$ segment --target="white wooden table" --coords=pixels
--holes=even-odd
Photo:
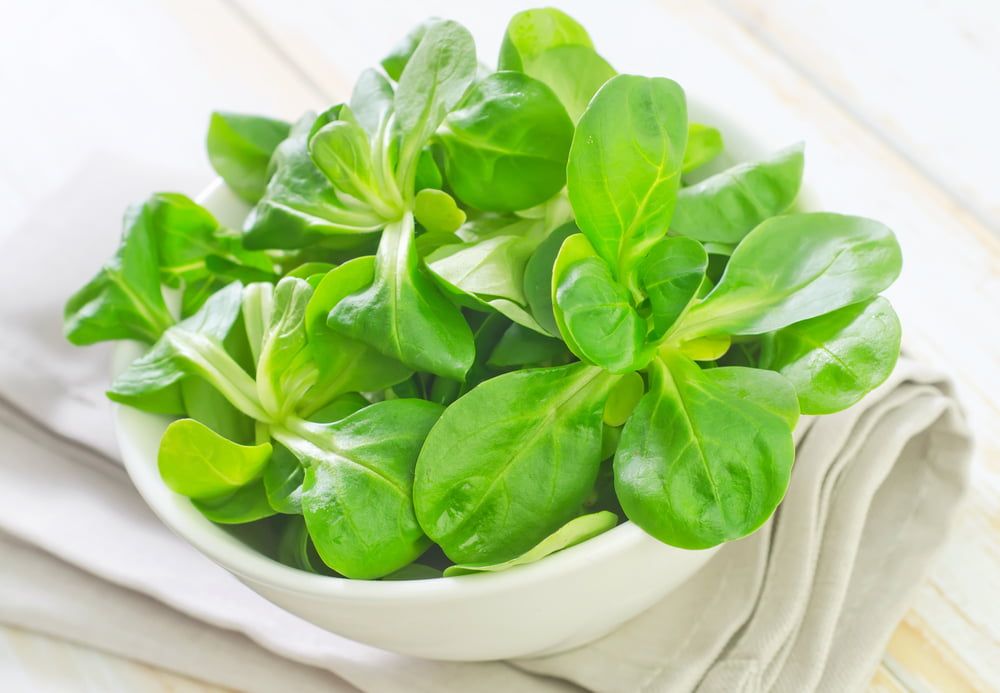
[[[972,495],[953,537],[890,643],[871,687],[878,690],[1000,690],[1000,189],[996,165],[1000,158],[1000,3],[988,0],[947,4],[939,0],[893,1],[720,0],[698,3],[670,0],[566,1],[558,3],[589,27],[599,48],[620,70],[672,76],[715,109],[744,114],[749,128],[777,146],[801,139],[807,142],[807,180],[829,209],[872,216],[892,225],[904,247],[906,269],[890,295],[904,322],[907,348],[952,370],[978,437]],[[322,0],[175,0],[63,2],[56,0],[13,0],[0,7],[0,89],[4,102],[0,165],[0,233],[17,226],[66,174],[99,151],[161,165],[163,190],[211,177],[202,149],[207,114],[215,107],[292,118],[305,109],[326,106],[345,96],[356,72],[372,64],[415,22],[430,14],[454,17],[471,28],[486,59],[495,55],[507,16],[532,2],[478,3],[452,1],[335,3]],[[152,668],[23,631],[0,628],[0,690],[190,691],[215,689]]]

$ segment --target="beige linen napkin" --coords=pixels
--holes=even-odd
[[[108,409],[101,392],[107,378],[107,348],[73,349],[61,339],[61,304],[114,249],[122,207],[164,183],[134,164],[103,159],[53,197],[25,227],[0,240],[6,267],[0,282],[0,574],[0,621],[58,635],[240,690],[543,691],[582,688],[605,691],[843,691],[863,688],[936,549],[941,545],[966,483],[971,442],[948,383],[932,368],[904,359],[890,381],[852,410],[803,424],[791,487],[777,517],[753,536],[723,548],[699,573],[663,601],[613,633],[577,650],[540,659],[470,664],[431,662],[387,653],[321,631],[261,599],[164,528],[140,500],[117,463]]]

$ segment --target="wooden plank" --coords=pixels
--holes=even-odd
[[[992,135],[1000,115],[1000,101],[989,94],[1000,73],[1000,4],[990,0],[969,0],[959,3],[918,0],[904,4],[845,0],[835,3],[794,0],[720,0],[728,13],[827,93],[835,101],[979,217],[984,224],[1000,234],[1000,193],[991,181],[995,176],[995,163],[1000,157],[1000,139]]]
[[[67,691],[83,691],[97,693],[125,693],[140,691],[148,693],[225,693],[226,689],[200,682],[152,667],[53,638],[10,627],[0,627],[0,691],[30,691],[34,693],[63,693]]]
[[[600,50],[621,70],[672,76],[683,84],[709,114],[739,113],[744,126],[773,147],[801,139],[807,142],[807,180],[817,207],[867,215],[887,221],[896,231],[904,248],[907,269],[890,294],[904,322],[908,350],[953,372],[980,443],[973,476],[974,495],[932,577],[919,594],[912,619],[923,618],[927,642],[946,643],[965,660],[962,669],[994,686],[1000,686],[995,660],[1000,607],[989,578],[1000,573],[1000,552],[993,537],[1000,521],[1000,412],[994,394],[1000,386],[1000,329],[993,317],[1000,302],[1000,243],[979,214],[968,211],[953,190],[947,190],[897,144],[845,106],[847,99],[823,84],[817,84],[743,23],[711,4],[666,1],[612,3],[565,2],[560,5],[588,26]],[[256,23],[293,45],[305,59],[299,67],[317,76],[334,73],[352,78],[361,68],[375,64],[387,47],[427,14],[450,16],[466,24],[477,37],[481,59],[492,61],[508,14],[533,3],[475,5],[437,0],[416,6],[371,0],[363,8],[313,4],[294,14],[276,0],[259,0],[247,6]],[[919,667],[924,659],[906,659],[907,666]],[[895,114],[902,119],[911,111],[908,104]]]

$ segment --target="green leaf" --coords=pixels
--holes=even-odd
[[[369,68],[361,72],[354,87],[350,102],[350,110],[361,126],[373,137],[377,134],[381,124],[392,108],[394,94],[392,86],[388,80],[375,69]]]
[[[485,381],[450,406],[430,432],[418,459],[413,497],[417,516],[426,533],[457,563],[498,563],[523,554],[574,516],[593,487],[600,462],[602,413],[607,393],[616,378],[597,368],[578,363],[554,368],[517,371]]]
[[[396,129],[400,134],[398,180],[402,190],[412,190],[417,162],[421,150],[450,111],[457,105],[475,78],[476,68],[475,46],[472,37],[464,27],[453,21],[439,21],[430,24],[399,77],[395,98]]]
[[[312,358],[319,370],[318,380],[300,407],[299,412],[307,416],[331,400],[345,393],[379,391],[406,379],[412,373],[410,369],[398,361],[382,354],[362,341],[348,337],[330,328],[327,323],[329,313],[342,299],[371,285],[374,278],[375,257],[365,256],[349,261],[329,272],[317,286],[306,308],[305,324]]]
[[[337,397],[310,415],[309,420],[321,423],[332,423],[352,414],[361,409],[367,407],[370,403],[364,396],[357,392],[349,392]]]
[[[543,365],[556,360],[568,360],[569,353],[564,343],[559,340],[544,335],[516,323],[509,326],[493,349],[488,358],[487,365],[493,368],[512,368]]]
[[[897,316],[886,299],[880,297],[844,307],[832,312],[790,325],[764,337],[759,367],[778,371],[795,386],[802,412],[806,414],[830,414],[850,407],[888,378],[895,366],[900,351],[901,329]]]
[[[317,553],[309,535],[304,519],[300,517],[293,517],[288,519],[279,539],[277,550],[277,559],[284,564],[310,573],[334,575],[336,574],[323,564]]]
[[[272,451],[270,444],[247,446],[237,444],[219,435],[206,426],[192,419],[182,419],[169,424],[160,442],[157,462],[161,477],[171,490],[193,499],[210,499],[231,493],[260,477]]]
[[[430,148],[426,147],[421,151],[418,159],[414,185],[414,190],[418,193],[423,190],[428,189],[441,190],[444,184],[443,176],[435,160]]]
[[[537,247],[526,264],[524,274],[524,293],[532,315],[541,327],[550,335],[559,335],[559,329],[554,314],[552,299],[552,279],[555,262],[564,241],[580,230],[571,222],[554,229]]]
[[[161,291],[156,243],[150,224],[150,211],[148,205],[130,207],[125,216],[123,236],[118,250],[91,281],[67,300],[64,313],[64,330],[66,338],[73,344],[86,345],[109,340],[132,339],[153,344],[174,321],[166,307]]]
[[[719,283],[705,299],[691,308],[679,325],[678,338],[690,339],[698,336],[719,334],[750,335],[768,332],[871,298],[889,286],[901,270],[901,251],[892,231],[882,224],[871,219],[828,213],[803,213],[776,217],[763,222],[743,240],[734,252]]]
[[[243,243],[249,249],[275,248],[290,249],[305,247],[319,242],[338,243],[345,247],[362,242],[367,234],[379,230],[385,222],[370,210],[350,209],[341,201],[329,180],[313,162],[308,149],[309,137],[315,125],[323,125],[339,117],[339,106],[318,117],[310,113],[295,123],[288,138],[277,147],[272,160],[274,171],[264,195],[245,220]]]
[[[577,45],[592,48],[592,42],[587,32],[579,23],[563,12],[554,8],[542,8],[522,11],[514,15],[508,24],[501,47],[499,58],[499,70],[528,71],[536,59],[544,52],[556,46],[569,45]]]
[[[625,280],[634,265],[667,230],[675,205],[687,132],[685,95],[676,83],[667,79],[620,75],[607,82],[595,96],[578,123],[569,157],[568,172],[568,190],[577,224],[619,279]]]
[[[609,80],[616,75],[615,69],[589,46],[576,44],[554,46],[540,53],[531,61],[526,73],[549,86],[558,97],[573,122],[577,122],[596,92]]]
[[[719,130],[713,127],[697,123],[689,123],[688,127],[687,144],[685,149],[682,167],[682,172],[687,173],[711,161],[723,151],[724,145],[722,136]]]
[[[458,229],[466,221],[466,214],[457,205],[454,199],[449,194],[437,189],[427,188],[416,193],[414,208],[414,215],[416,219],[429,233],[451,233]]]
[[[254,421],[236,408],[208,382],[198,376],[186,376],[178,383],[186,415],[204,425],[225,438],[239,444],[248,444],[254,441]]]
[[[168,329],[157,343],[144,355],[135,361],[116,378],[107,394],[114,401],[129,404],[136,398],[157,393],[176,386],[183,377],[190,374],[202,377],[243,413],[260,421],[267,421],[269,417],[258,400],[254,381],[243,368],[225,349],[224,341],[239,317],[243,286],[236,282],[211,296],[197,313]]]
[[[401,580],[416,580],[433,579],[442,577],[442,570],[418,563],[412,563],[382,578],[384,580],[394,581]]]
[[[645,383],[641,375],[635,372],[631,372],[622,377],[610,392],[603,414],[603,421],[607,426],[619,427],[625,424],[645,392]]]
[[[275,515],[276,511],[269,505],[267,496],[263,484],[259,479],[238,489],[231,494],[225,496],[209,499],[193,499],[192,503],[206,518],[213,522],[221,524],[244,524]]]
[[[499,563],[469,563],[450,566],[444,570],[444,577],[448,577],[485,572],[499,572],[510,568],[535,562],[552,554],[583,542],[609,530],[617,524],[617,517],[613,512],[603,511],[574,518],[526,552],[510,560]]]
[[[437,134],[437,139],[443,147],[446,178],[457,197],[470,206],[487,211],[512,211],[532,207],[548,199],[565,185],[567,158],[573,135],[573,124],[556,95],[543,83],[519,72],[499,72],[475,83],[457,108],[448,115]]]
[[[474,358],[472,333],[457,307],[450,302],[420,264],[414,247],[412,215],[407,214],[399,221],[387,226],[383,233],[375,263],[373,282],[368,287],[341,300],[330,311],[328,324],[342,334],[365,343],[382,353],[415,369],[459,380],[463,379]]]
[[[478,236],[473,240],[445,245],[432,252],[426,259],[428,269],[447,284],[459,292],[477,297],[487,303],[493,298],[501,298],[525,307],[527,303],[523,290],[523,280],[524,270],[531,252],[540,241],[542,229],[536,220],[522,220]]]
[[[338,120],[326,124],[315,132],[309,139],[308,146],[310,155],[316,165],[331,182],[336,190],[344,192],[373,206],[377,199],[377,195],[371,157],[371,147],[367,132],[357,123],[344,120]]]
[[[677,205],[670,227],[675,233],[702,241],[713,241],[723,243],[737,243],[760,223],[785,211],[793,204],[800,187],[804,163],[803,146],[800,144],[780,151],[763,161],[735,166],[694,185],[684,188],[678,194]]]
[[[646,322],[631,303],[628,290],[616,281],[606,262],[598,256],[582,233],[566,239],[556,261],[552,287],[555,315],[559,330],[570,349],[584,361],[600,366],[614,373],[624,373],[642,366],[644,340],[647,328]]]
[[[274,289],[268,323],[261,337],[259,357],[257,361],[256,386],[258,397],[265,410],[271,414],[278,421],[288,414],[316,381],[319,374],[309,361],[305,323],[306,307],[312,297],[313,289],[305,280],[289,277],[281,280]]]
[[[193,285],[212,274],[220,279],[215,288],[220,288],[229,280],[272,281],[275,275],[274,263],[266,253],[244,249],[238,236],[228,235],[210,212],[184,195],[173,193],[158,193],[151,196],[145,204],[150,231],[155,240],[162,282],[172,287]]]
[[[651,337],[655,340],[661,338],[674,324],[695,296],[703,281],[708,263],[708,257],[703,246],[693,239],[671,237],[661,239],[651,247],[647,255],[638,266],[638,276],[639,286],[649,299],[652,310],[651,316],[653,327]]]
[[[439,18],[431,17],[416,26],[382,59],[380,64],[392,80],[399,81],[404,69],[424,37],[428,29],[435,24],[442,22]]]
[[[794,388],[781,376],[757,369],[727,368],[703,370],[683,356],[669,352],[665,363],[658,359],[651,364],[650,388],[625,426],[614,462],[615,488],[625,514],[649,534],[666,543],[688,549],[703,549],[748,535],[770,518],[786,491],[794,457],[791,420],[798,414]]]
[[[290,123],[265,117],[224,112],[213,112],[209,124],[206,144],[210,165],[234,192],[251,204],[256,203],[263,194],[269,178],[268,165],[274,150],[290,133]]]
[[[414,465],[425,435],[443,410],[439,405],[419,400],[394,400],[374,404],[342,420],[329,424],[295,421],[274,430],[275,437],[301,460],[306,469],[301,498],[302,511],[311,536],[323,561],[339,573],[355,579],[371,579],[384,576],[412,562],[427,548],[428,542],[414,516],[411,494]]]
[[[302,514],[301,502],[302,486],[304,480],[305,472],[303,465],[295,455],[279,442],[272,442],[273,452],[262,473],[262,480],[269,505],[274,511],[285,514]]]

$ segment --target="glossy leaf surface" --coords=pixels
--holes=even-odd
[[[519,371],[487,380],[450,406],[428,436],[419,458],[414,485],[414,502],[418,518],[426,533],[457,563],[492,563],[506,561],[522,554],[570,519],[593,487],[600,461],[601,414],[613,378],[596,367],[577,364],[553,368]],[[523,402],[534,402],[532,410],[524,410]]]

